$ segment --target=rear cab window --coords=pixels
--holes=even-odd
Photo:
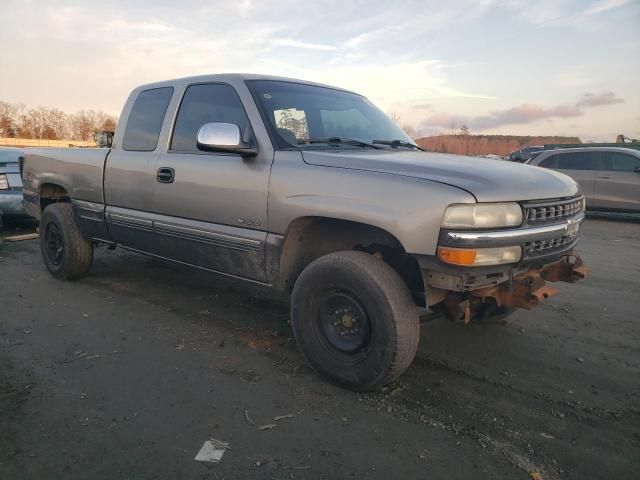
[[[153,151],[156,149],[160,133],[166,112],[173,93],[173,87],[162,87],[141,91],[138,95],[133,105],[127,121],[122,144],[124,150],[129,151]]]

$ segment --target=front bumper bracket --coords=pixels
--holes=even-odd
[[[545,299],[556,295],[559,291],[545,282],[556,282],[560,281],[572,283],[585,278],[588,274],[588,270],[579,255],[565,255],[559,260],[539,268],[533,268],[516,275],[510,280],[495,286],[486,287],[471,291],[466,295],[455,292],[448,293],[443,302],[443,307],[448,318],[456,321],[463,320],[468,323],[488,302],[499,307],[509,307],[529,309],[537,306]]]

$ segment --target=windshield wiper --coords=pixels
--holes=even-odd
[[[358,140],[341,137],[331,137],[323,139],[303,139],[298,141],[299,144],[303,144],[306,143],[310,144],[315,143],[340,144],[345,144],[363,147],[364,148],[368,147],[369,148],[379,149],[383,148],[369,143]]]
[[[412,143],[400,140],[373,140],[371,144],[381,144],[390,146],[394,148],[401,147],[413,148],[422,151],[426,151],[426,150]]]

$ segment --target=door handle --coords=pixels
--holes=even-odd
[[[609,175],[598,175],[598,178],[604,179],[608,179],[613,178]]]
[[[156,178],[158,182],[163,183],[173,183],[175,176],[175,172],[173,168],[167,167],[162,167],[157,170],[157,174]]]

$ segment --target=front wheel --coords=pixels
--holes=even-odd
[[[93,244],[83,236],[76,223],[74,218],[72,205],[68,203],[54,203],[45,208],[40,224],[40,246],[43,259],[48,270],[55,278],[63,280],[74,280],[83,276],[90,268],[93,257]]]
[[[309,365],[322,376],[332,382],[344,387],[360,391],[377,389],[394,380],[405,371],[412,361],[418,348],[420,329],[418,310],[408,288],[398,274],[385,262],[367,253],[352,251],[343,251],[326,255],[312,262],[301,274],[295,283],[292,295],[291,317],[294,334],[300,350]]]

